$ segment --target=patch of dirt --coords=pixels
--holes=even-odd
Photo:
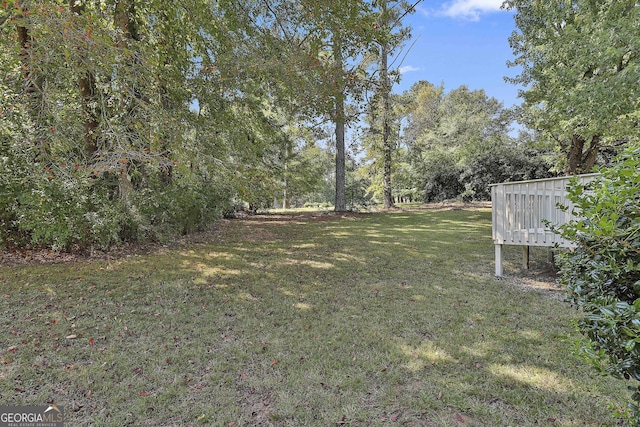
[[[24,249],[9,251],[0,249],[0,266],[15,266],[31,264],[48,264],[105,261],[116,260],[134,256],[149,254],[167,248],[199,243],[210,242],[215,234],[215,229],[209,232],[197,233],[193,235],[178,238],[174,241],[166,244],[156,242],[134,243],[128,243],[113,247],[108,250],[81,250],[77,249],[69,251],[55,251],[48,249]]]
[[[0,250],[0,266],[15,266],[31,264],[45,264],[68,263],[107,260],[113,260],[144,253],[150,251],[150,247],[155,245],[149,244],[144,245],[128,245],[115,248],[108,251],[83,251],[67,252],[55,251],[47,249],[28,249],[12,251],[6,251]]]
[[[565,293],[563,288],[557,286],[556,282],[557,276],[555,270],[551,269],[530,272],[525,270],[514,275],[509,275],[503,279],[512,286],[525,291],[534,291],[546,293],[549,297],[560,300],[564,300],[565,296]]]
[[[271,426],[275,425],[271,421],[271,415],[275,409],[275,405],[269,393],[261,393],[251,388],[246,390],[245,391],[243,401],[243,409],[250,415],[251,421],[251,426]]]
[[[557,286],[554,280],[537,280],[532,278],[526,277],[510,277],[505,279],[508,283],[512,285],[526,290],[547,291],[551,293],[557,294],[561,294],[563,290]]]

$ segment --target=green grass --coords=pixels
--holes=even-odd
[[[564,303],[559,293],[530,275],[508,280],[493,278],[493,246],[490,236],[490,212],[486,210],[418,210],[342,216],[333,214],[266,216],[224,222],[206,243],[162,249],[155,253],[110,261],[0,268],[0,403],[4,405],[33,405],[54,402],[65,409],[69,426],[253,426],[393,426],[613,426],[612,408],[625,408],[625,383],[597,376],[572,355],[573,326],[578,314]],[[507,255],[506,270],[513,275],[520,258]]]

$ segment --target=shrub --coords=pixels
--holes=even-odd
[[[354,179],[348,181],[345,188],[345,196],[347,207],[351,210],[357,210],[362,208],[366,208],[372,204],[372,198],[371,193],[367,190],[371,183],[369,179],[361,177],[354,177]],[[330,207],[331,203],[326,202],[320,207]]]
[[[544,160],[540,153],[520,147],[505,147],[504,149],[485,153],[478,156],[463,168],[460,179],[465,188],[463,198],[478,200],[490,200],[490,185],[497,183],[547,178],[553,175],[549,172],[553,166]]]
[[[637,383],[640,379],[640,145],[628,149],[615,165],[602,171],[601,178],[581,186],[575,181],[569,191],[569,197],[578,210],[581,219],[560,227],[558,232],[579,244],[575,250],[561,255],[558,260],[561,268],[559,283],[567,288],[570,302],[585,313],[577,325],[584,338],[580,343],[581,354],[601,372],[633,382],[632,389],[631,417],[636,425],[640,424],[640,388]]]
[[[461,198],[466,201],[475,200],[490,200],[490,185],[496,183],[547,178],[554,175],[550,172],[553,166],[548,159],[547,153],[535,149],[526,145],[508,144],[498,144],[487,148],[471,157],[461,158],[453,152],[438,150],[428,153],[423,172],[424,186],[424,202],[436,202],[448,199]]]
[[[137,196],[136,202],[147,225],[155,238],[163,239],[178,234],[187,234],[202,230],[236,208],[231,201],[230,190],[225,186],[212,182],[211,185],[181,184],[163,187],[158,184],[152,188],[147,188]]]
[[[432,168],[428,171],[428,175],[424,185],[424,202],[439,202],[449,199],[453,199],[460,195],[464,190],[464,186],[460,181],[461,170],[453,164],[442,163],[441,165],[434,164]]]
[[[80,247],[98,246],[104,248],[120,241],[124,229],[137,229],[133,216],[127,213],[120,202],[111,200],[105,195],[105,189],[93,184],[87,179],[80,179],[66,175],[45,177],[32,172],[30,186],[24,188],[17,195],[14,211],[16,215],[16,224],[19,230],[29,236],[30,243],[35,246],[49,247],[55,250],[63,249],[68,250],[75,246]]]

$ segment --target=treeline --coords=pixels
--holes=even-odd
[[[399,201],[434,201],[451,198],[488,199],[488,183],[586,171],[610,158],[637,127],[637,48],[627,36],[635,27],[636,3],[617,3],[582,21],[591,30],[566,34],[556,28],[564,43],[542,30],[536,16],[550,10],[527,8],[527,2],[506,2],[515,9],[519,31],[511,39],[517,63],[524,66],[517,83],[531,84],[522,109],[509,110],[482,91],[461,87],[445,92],[444,87],[420,81],[403,95],[390,92],[401,75],[389,67],[388,57],[401,55],[411,30],[402,26],[402,18],[415,10],[415,2],[384,0],[219,1],[103,0],[4,0],[0,6],[0,240],[3,247],[43,246],[59,249],[106,247],[123,241],[158,240],[202,229],[235,210],[331,203],[338,211],[382,202],[386,208]],[[593,43],[610,46],[607,55],[588,56],[589,47],[564,52],[576,61],[558,61],[558,47]],[[521,121],[519,136],[514,136],[513,120]],[[556,66],[558,79],[544,71]]]

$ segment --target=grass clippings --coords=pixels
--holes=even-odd
[[[224,221],[212,237],[122,258],[52,264],[26,264],[0,267],[0,403],[4,405],[40,405],[53,402],[64,409],[69,426],[521,426],[603,426],[624,425],[611,416],[613,410],[625,408],[625,383],[596,375],[572,354],[576,314],[551,286],[533,286],[547,281],[532,275],[499,280],[493,276],[493,243],[490,237],[490,211],[484,208],[452,208],[359,214],[325,214],[267,215]],[[517,257],[506,259],[505,272],[517,270]]]

